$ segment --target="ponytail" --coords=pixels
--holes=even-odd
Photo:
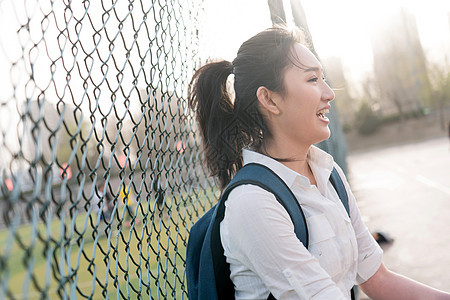
[[[239,131],[236,119],[233,114],[233,104],[230,95],[227,90],[227,80],[233,69],[233,65],[227,61],[221,61],[208,64],[196,71],[189,86],[189,105],[196,113],[198,122],[203,140],[206,162],[212,175],[218,177],[221,189],[226,186],[234,174],[242,165],[242,159],[241,154],[242,146],[237,143]]]

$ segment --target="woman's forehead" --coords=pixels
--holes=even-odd
[[[320,63],[315,56],[308,48],[301,44],[297,43],[294,45],[293,52],[293,60],[294,58],[293,64],[301,69],[305,71],[313,71],[316,69],[322,70],[322,67]]]

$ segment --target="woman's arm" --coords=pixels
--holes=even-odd
[[[392,299],[399,300],[405,299],[410,300],[416,299],[421,300],[425,299],[428,300],[440,299],[450,300],[450,294],[437,290],[413,280],[390,271],[382,264],[381,265],[377,272],[369,279],[364,283],[360,285],[361,289],[372,299],[376,300],[379,299],[388,300]]]

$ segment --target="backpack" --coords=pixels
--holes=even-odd
[[[307,249],[309,244],[307,226],[304,214],[298,202],[292,192],[282,179],[266,166],[251,162],[240,169],[225,189],[217,204],[205,213],[191,228],[186,250],[186,269],[188,296],[189,300],[204,299],[212,300],[219,299],[235,299],[235,293],[234,286],[230,278],[230,267],[226,260],[220,238],[220,222],[224,219],[225,203],[231,190],[239,185],[246,184],[256,185],[275,195],[276,199],[287,211],[294,225],[295,234]],[[344,184],[334,167],[330,177],[330,181],[337,192],[348,214],[349,212],[348,199]],[[268,299],[274,299],[271,294]]]

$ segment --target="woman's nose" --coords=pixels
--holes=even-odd
[[[329,83],[324,82],[324,89],[322,95],[323,100],[325,100],[329,102],[334,100],[335,96],[335,94],[333,90],[328,84]]]

